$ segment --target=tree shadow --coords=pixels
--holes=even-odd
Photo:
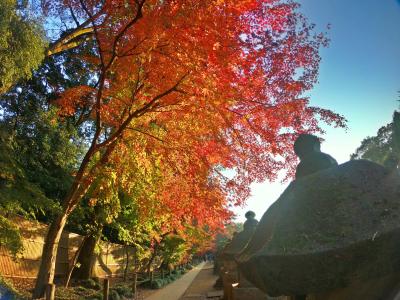
[[[98,254],[97,255],[97,264],[106,275],[107,277],[112,276],[112,272],[110,268],[108,266],[106,262],[104,262],[102,253]]]
[[[48,226],[39,222],[28,220],[18,216],[11,219],[11,220],[20,230],[23,246],[24,248],[21,254],[17,257],[13,257],[8,250],[1,246],[0,247],[0,273],[3,277],[18,278],[35,279],[39,269],[42,253],[44,243],[48,228]],[[65,231],[64,230],[61,237],[57,253],[55,276],[57,280],[63,279],[67,274],[75,252],[79,245],[82,241],[83,237],[79,235]]]

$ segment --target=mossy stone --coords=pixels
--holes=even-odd
[[[301,295],[326,291],[345,286],[356,280],[361,281],[386,275],[400,270],[400,256],[398,252],[400,248],[400,176],[396,173],[389,173],[384,167],[365,160],[356,160],[318,172],[292,182],[280,197],[264,214],[249,244],[237,259],[241,270],[245,277],[256,286],[271,295]]]

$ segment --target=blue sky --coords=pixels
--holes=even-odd
[[[326,128],[325,141],[322,145],[322,151],[330,154],[336,158],[339,163],[345,162],[366,136],[375,135],[378,129],[390,121],[394,110],[399,108],[400,90],[400,0],[299,0],[302,6],[301,10],[320,31],[325,31],[327,24],[331,25],[328,35],[331,41],[330,46],[321,51],[322,59],[320,70],[319,82],[310,93],[312,105],[331,109],[345,116],[348,120],[349,130]],[[266,209],[277,199],[286,186],[279,183],[271,183],[255,184],[252,188],[252,196],[246,208],[237,210],[238,221],[244,221],[244,213],[250,209],[256,212],[257,218],[261,218]]]

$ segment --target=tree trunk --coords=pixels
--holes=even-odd
[[[73,211],[83,195],[85,194],[92,183],[94,179],[94,173],[100,166],[104,166],[107,162],[110,155],[117,144],[117,139],[113,140],[108,146],[104,146],[105,152],[97,163],[91,168],[87,174],[85,173],[93,155],[98,151],[98,145],[95,143],[100,135],[100,130],[97,130],[91,145],[83,160],[77,173],[69,193],[63,202],[63,211],[51,224],[48,231],[43,248],[42,257],[33,295],[33,299],[41,298],[44,294],[47,284],[52,283],[54,278],[56,257],[59,241],[69,215]],[[129,122],[126,120],[125,128]],[[124,128],[120,128],[120,132],[122,132]]]
[[[96,277],[95,269],[96,257],[95,252],[95,248],[99,240],[99,235],[90,235],[85,240],[83,246],[82,244],[82,249],[79,254],[77,262],[80,264],[80,268],[75,268],[72,274],[72,279],[85,280]]]
[[[74,257],[72,261],[70,269],[69,269],[65,285],[66,288],[68,288],[72,274],[78,262],[79,257],[82,249],[85,243],[85,242],[88,238],[88,236],[85,236],[80,245],[74,256]]]
[[[150,276],[151,270],[151,266],[157,254],[157,245],[156,245],[153,252],[147,265],[147,272],[148,276]]]
[[[124,278],[123,276],[124,283],[127,279],[127,277],[129,269],[129,247],[125,245],[125,249],[126,261],[124,271]]]
[[[87,152],[73,183],[69,193],[63,202],[63,209],[62,213],[58,215],[50,225],[45,240],[42,253],[42,257],[36,282],[33,294],[33,299],[35,299],[43,297],[47,284],[53,283],[54,277],[57,251],[59,242],[68,217],[78,203],[82,195],[84,195],[94,178],[88,178],[83,183],[81,182],[90,159],[94,152],[94,145]]]
[[[133,275],[133,282],[132,287],[133,299],[137,299],[137,274],[136,271]]]
[[[67,220],[68,215],[65,211],[64,213],[56,217],[49,227],[45,241],[42,254],[41,263],[39,271],[36,282],[35,288],[33,294],[33,299],[35,299],[43,297],[47,284],[53,283],[58,245],[61,237],[62,232]]]

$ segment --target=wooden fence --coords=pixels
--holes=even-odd
[[[0,246],[0,273],[3,277],[36,279],[36,277],[40,263],[44,241],[47,232],[48,226],[39,222],[29,221],[22,218],[15,218],[15,223],[20,229],[23,240],[24,251],[21,256],[15,259],[10,254],[4,247]],[[111,277],[122,277],[124,273],[125,268],[128,267],[128,275],[132,275],[135,270],[135,266],[133,264],[134,248],[105,242],[101,242],[100,246],[101,252],[97,255],[96,264],[96,273],[100,278]],[[70,232],[64,231],[59,244],[56,262],[56,277],[61,278],[65,278],[71,265],[73,259],[78,248],[82,242],[84,237]]]

